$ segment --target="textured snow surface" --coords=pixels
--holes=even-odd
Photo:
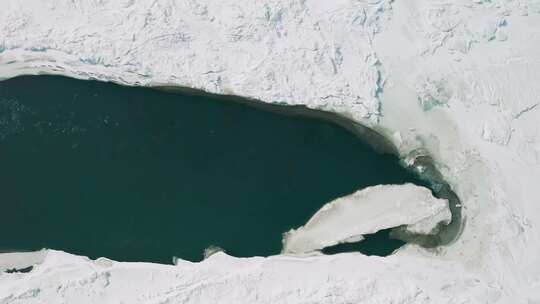
[[[336,0],[240,0],[177,1],[169,0],[2,0],[0,12],[0,79],[22,74],[51,73],[113,81],[131,85],[153,85],[166,84],[198,88],[215,93],[235,94],[275,103],[300,104],[345,114],[380,131],[395,143],[404,157],[420,147],[432,156],[442,174],[462,200],[464,224],[460,238],[448,246],[429,251],[410,245],[389,258],[366,257],[358,254],[296,258],[281,256],[266,258],[235,259],[219,252],[201,264],[181,263],[177,266],[92,261],[50,250],[43,264],[28,274],[0,274],[0,303],[415,303],[540,303],[540,119],[540,3],[535,0],[462,0]]]
[[[305,225],[297,229],[293,229],[284,235],[284,253],[302,254],[311,252],[344,242],[357,242],[363,239],[363,235],[375,233],[380,230],[406,225],[411,227],[405,230],[414,233],[429,234],[440,222],[449,223],[452,218],[447,200],[433,198],[429,189],[411,184],[403,185],[382,185],[365,188],[347,196],[339,198],[325,205],[311,217]]]
[[[376,96],[381,80],[376,66],[378,61],[369,42],[377,28],[377,11],[389,5],[384,3],[370,5],[352,1],[336,1],[332,4],[297,1],[244,1],[226,0],[198,1],[146,1],[120,0],[98,1],[2,1],[0,52],[0,65],[15,61],[13,73],[22,73],[19,68],[111,80],[127,84],[173,84],[202,89],[210,92],[240,95],[278,103],[302,104],[309,100],[311,107],[336,109],[359,118],[377,119],[379,106]],[[18,66],[17,62],[27,62],[23,67]]]
[[[50,250],[43,264],[28,274],[17,273],[0,276],[0,303],[75,303],[79,304],[92,303],[288,303],[415,303],[447,302],[462,303],[471,298],[479,302],[493,289],[474,275],[466,273],[458,266],[413,257],[389,258],[383,263],[383,258],[372,258],[356,254],[339,255],[324,257],[298,258],[282,256],[263,258],[258,257],[241,259],[217,253],[201,263],[182,262],[175,266],[141,263],[117,263],[103,258],[95,261],[61,252]],[[392,275],[388,275],[388,264],[401,265],[395,269]],[[441,274],[435,277],[424,272],[425,268]],[[402,279],[413,275],[418,276],[416,281]],[[418,270],[418,264],[425,265],[423,270]]]

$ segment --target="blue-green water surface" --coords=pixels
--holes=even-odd
[[[282,247],[282,233],[303,224],[326,202],[371,185],[411,182],[422,184],[414,175],[400,166],[395,156],[378,153],[352,133],[331,122],[313,118],[284,115],[206,96],[193,96],[144,88],[124,87],[112,84],[50,76],[27,76],[0,82],[0,251],[27,250],[52,248],[93,257],[103,256],[124,261],[170,262],[173,256],[195,261],[203,259],[203,250],[212,244],[223,248],[232,256],[277,255]]]

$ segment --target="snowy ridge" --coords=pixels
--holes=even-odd
[[[236,259],[219,252],[198,265],[180,261],[178,266],[92,261],[56,251],[48,251],[45,261],[28,274],[0,274],[0,303],[41,303],[45,302],[100,303],[330,303],[540,303],[540,214],[538,205],[540,172],[540,85],[540,4],[533,0],[455,1],[451,0],[379,1],[268,0],[242,1],[102,0],[98,1],[36,0],[4,0],[0,12],[0,79],[22,74],[53,73],[82,78],[94,78],[132,85],[167,84],[197,88],[216,93],[235,94],[270,102],[306,105],[310,107],[338,112],[375,128],[394,142],[404,158],[421,148],[428,152],[463,203],[464,229],[458,240],[451,245],[429,251],[411,245],[388,258],[367,257],[357,254],[297,258],[283,257]]]

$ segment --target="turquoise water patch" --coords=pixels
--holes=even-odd
[[[202,260],[205,248],[217,245],[233,256],[266,256],[280,253],[282,233],[303,224],[326,202],[368,186],[411,182],[424,185],[414,174],[401,167],[396,156],[378,153],[354,134],[330,121],[302,116],[289,116],[207,96],[197,96],[52,76],[27,76],[0,82],[0,204],[3,217],[0,223],[0,251],[33,250],[46,247],[97,258],[101,256],[123,261],[144,261],[170,263],[173,256],[194,261]],[[381,237],[375,246],[388,248],[397,244]]]

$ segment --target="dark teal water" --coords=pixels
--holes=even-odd
[[[332,123],[312,118],[287,116],[209,97],[198,97],[143,88],[130,88],[112,84],[48,76],[32,76],[0,81],[0,251],[52,248],[93,257],[105,256],[122,261],[170,262],[172,256],[201,261],[204,249],[213,244],[236,256],[272,255],[280,252],[283,232],[301,225],[326,202],[370,185],[412,182],[423,184],[415,176],[400,166],[395,156],[379,154],[352,133]],[[396,246],[382,237],[375,246]]]
[[[353,243],[344,243],[325,248],[321,252],[325,254],[332,254],[348,252],[361,252],[366,255],[388,256],[393,253],[394,250],[406,244],[403,240],[393,239],[390,236],[392,229],[384,229],[372,234],[364,235],[364,239],[362,241]]]

